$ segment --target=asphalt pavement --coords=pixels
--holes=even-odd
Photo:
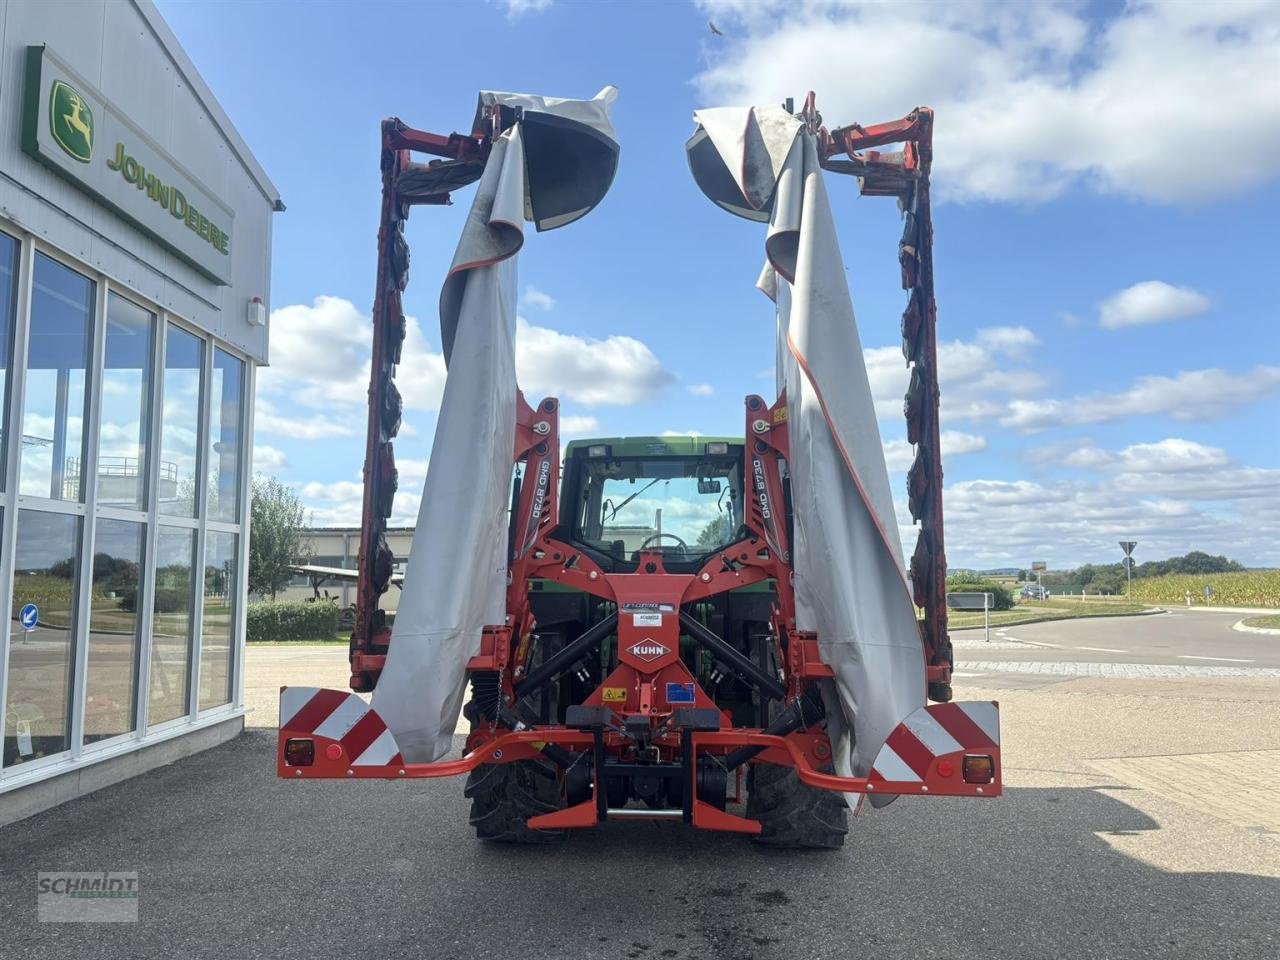
[[[991,643],[984,642],[982,629],[957,631],[953,634],[958,647],[957,661],[970,662],[986,659],[1009,660],[1009,649],[1017,649],[1019,660],[1035,661],[1125,663],[1188,666],[1223,666],[1256,669],[1280,669],[1280,636],[1237,631],[1232,626],[1241,620],[1240,614],[1189,610],[1172,610],[1149,615],[1053,621],[991,628]]]
[[[1280,755],[1280,682],[1265,675],[1134,678],[1063,677],[1050,685],[1020,690],[1009,676],[976,672],[957,681],[958,697],[1001,701],[1006,792],[1000,799],[906,798],[852,820],[848,844],[838,853],[785,853],[671,824],[613,822],[550,847],[508,848],[480,844],[471,837],[461,780],[397,782],[280,782],[273,776],[274,734],[264,709],[256,727],[237,740],[0,830],[0,957],[379,958],[600,958],[604,960],[759,960],[869,956],[880,958],[1275,958],[1280,952],[1274,905],[1280,902],[1280,815],[1272,780]],[[121,924],[39,924],[34,913],[37,870],[138,870],[141,922]],[[1008,633],[1068,645],[1124,648],[1126,658],[1154,655],[1175,666],[1185,649],[1221,642],[1216,623],[1203,622],[1167,651],[1151,652],[1157,633],[1119,643],[1120,621],[1010,627]],[[250,654],[251,685],[327,682],[340,686],[345,651],[273,649]],[[998,651],[1008,661],[1041,662],[1036,647]]]

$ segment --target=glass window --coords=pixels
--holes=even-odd
[[[90,349],[95,282],[39,253],[35,258],[23,423],[20,492],[25,495],[77,501],[83,498],[81,475],[84,442],[83,427],[86,397],[86,372]]]
[[[195,531],[183,528],[161,527],[156,538],[156,563],[150,670],[148,724],[158,724],[189,713],[188,688],[188,672],[193,613],[193,576]]]
[[[232,659],[237,535],[228,532],[208,531],[206,535],[206,555],[204,571],[204,601],[202,619],[199,709],[204,710],[231,702]]]
[[[98,463],[98,503],[144,510],[146,491],[146,469],[149,423],[154,318],[150,312],[115,294],[108,298]]]
[[[11,615],[7,694],[5,708],[3,765],[7,767],[69,749],[72,664],[80,521],[76,516],[23,510],[18,513]]]
[[[654,459],[595,459],[573,458],[573,469],[581,470],[580,505],[574,538],[618,559],[637,559],[639,549],[655,550],[671,558],[702,556],[737,540],[743,520],[740,462],[734,458],[697,456]]]
[[[11,363],[13,330],[16,304],[16,277],[18,266],[19,243],[7,234],[0,233],[0,490],[4,489],[4,466],[5,440],[8,422],[8,372]]]
[[[172,324],[168,324],[165,347],[164,392],[159,471],[159,513],[194,518],[197,492],[196,475],[200,420],[200,402],[204,344],[202,340]]]
[[[91,607],[89,618],[86,691],[84,714],[84,742],[89,743],[131,732],[135,727],[137,688],[137,666],[140,647],[141,617],[138,608],[142,585],[145,527],[142,523],[104,518],[97,521],[92,576]]]
[[[212,416],[209,457],[210,469],[210,484],[208,507],[208,518],[234,523],[238,519],[240,435],[244,373],[244,362],[219,349],[215,349],[212,378]]]

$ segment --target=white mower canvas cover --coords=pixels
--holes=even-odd
[[[539,206],[539,179],[527,166],[523,120],[510,127],[493,144],[440,298],[440,321],[447,376],[417,522],[419,534],[405,576],[387,660],[373,695],[373,706],[390,730],[407,762],[432,762],[448,753],[465,692],[467,660],[478,653],[483,627],[504,624],[507,577],[507,516],[512,478],[516,407],[515,339],[517,294],[517,254],[523,243],[523,224]],[[519,94],[481,93],[481,108],[492,103],[522,107],[529,123],[539,114],[584,125],[617,149],[607,111],[617,92],[608,86],[590,101],[563,100]],[[564,181],[554,185],[565,214],[536,223],[541,230],[563,225],[592,208],[600,196],[564,199]],[[570,124],[563,139],[573,140]]]
[[[686,147],[694,177],[713,202],[740,216],[768,223],[765,241],[766,265],[757,285],[776,303],[778,387],[787,391],[794,529],[793,560],[798,629],[816,632],[825,661],[837,675],[825,699],[836,774],[865,777],[881,745],[900,722],[925,703],[925,671],[922,644],[905,570],[885,460],[850,294],[813,135],[782,108],[721,108],[695,112],[697,129]]]

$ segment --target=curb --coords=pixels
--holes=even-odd
[[[1016,627],[1045,622],[1059,622],[1071,620],[1086,621],[1090,620],[1120,618],[1163,615],[1168,611],[1154,607],[1141,611],[1122,613],[1095,614],[1087,616],[1047,616],[1010,623],[991,623],[991,630],[995,630]],[[948,632],[960,632],[970,630],[983,630],[984,626],[980,624],[975,626],[949,628]],[[1279,633],[1280,631],[1265,631]]]
[[[1248,626],[1243,619],[1232,624],[1232,629],[1239,632],[1275,636],[1280,636],[1280,629],[1265,628]]]

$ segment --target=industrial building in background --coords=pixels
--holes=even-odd
[[[273,186],[149,0],[81,2],[72,17],[61,4],[12,0],[0,7],[0,431],[0,593],[10,613],[0,621],[0,699],[4,713],[0,785],[0,824],[234,736],[243,726],[242,692],[248,501],[255,367],[267,360],[272,213],[284,209]]]

